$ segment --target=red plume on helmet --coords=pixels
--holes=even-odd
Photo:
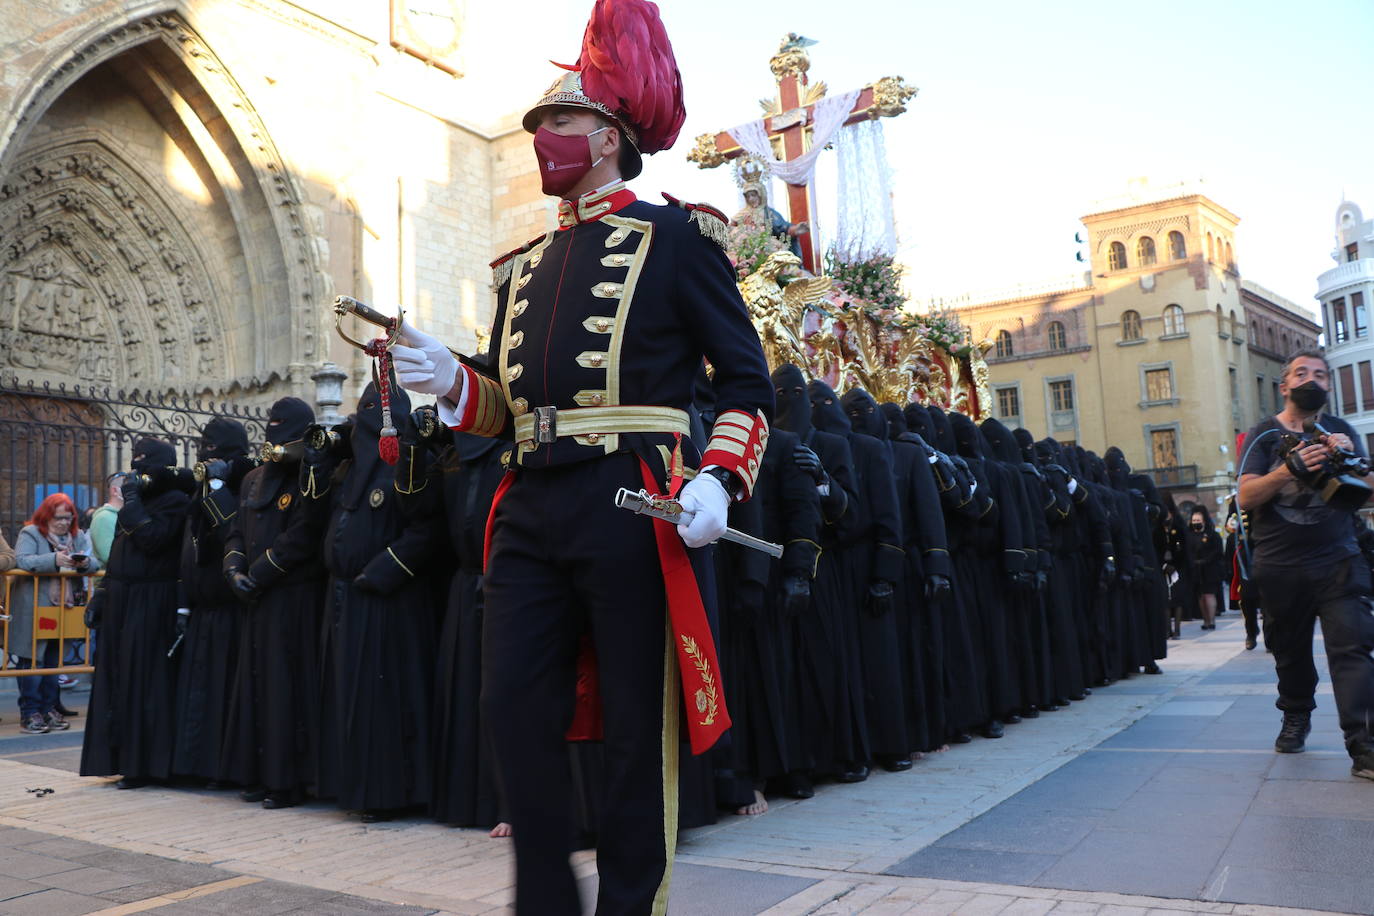
[[[651,154],[672,147],[685,120],[680,73],[656,4],[647,0],[596,0],[585,32],[577,65],[558,65],[567,70],[523,118],[524,130],[535,133],[544,109],[551,106],[568,106],[592,109],[615,120],[633,149],[624,178],[634,178],[640,171],[639,153]]]
[[[686,116],[682,98],[682,82],[670,41],[660,17],[657,5],[647,0],[596,0],[583,40],[578,64],[585,94],[625,114],[638,131],[640,152],[651,154],[672,147]]]

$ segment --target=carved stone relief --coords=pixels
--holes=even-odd
[[[223,337],[223,319],[207,306],[205,290],[212,288],[208,272],[193,239],[147,183],[108,144],[97,139],[79,139],[28,154],[11,180],[0,185],[0,235],[7,243],[0,254],[0,367],[80,382],[198,390],[219,387],[234,373],[213,342]]]

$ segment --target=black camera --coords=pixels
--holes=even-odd
[[[1279,455],[1299,481],[1316,492],[1326,505],[1336,510],[1354,512],[1364,506],[1374,491],[1364,479],[1370,472],[1370,462],[1353,451],[1333,445],[1328,431],[1315,421],[1309,419],[1304,424],[1304,437],[1287,432],[1280,436]],[[1332,451],[1324,466],[1314,471],[1308,471],[1294,452],[1303,447],[1315,443],[1325,445]]]

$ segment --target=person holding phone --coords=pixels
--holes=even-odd
[[[20,532],[15,551],[18,568],[44,576],[37,579],[21,578],[12,586],[10,607],[9,652],[17,658],[19,668],[57,667],[59,659],[59,641],[42,632],[35,633],[35,606],[62,607],[79,605],[79,592],[84,591],[84,579],[57,575],[66,572],[94,573],[101,565],[94,556],[89,535],[79,527],[75,504],[66,493],[54,493],[44,499]],[[71,727],[59,709],[59,689],[56,675],[18,677],[19,703],[22,730],[32,735]]]

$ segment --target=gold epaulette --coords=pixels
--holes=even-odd
[[[521,246],[506,253],[494,260],[489,265],[493,272],[491,288],[494,292],[510,278],[513,267],[513,258],[528,251],[544,239],[547,234],[543,234],[533,239]]]
[[[728,219],[723,212],[707,204],[684,202],[663,191],[662,195],[669,204],[688,211],[689,221],[695,224],[703,236],[713,241],[724,250],[728,250]]]

